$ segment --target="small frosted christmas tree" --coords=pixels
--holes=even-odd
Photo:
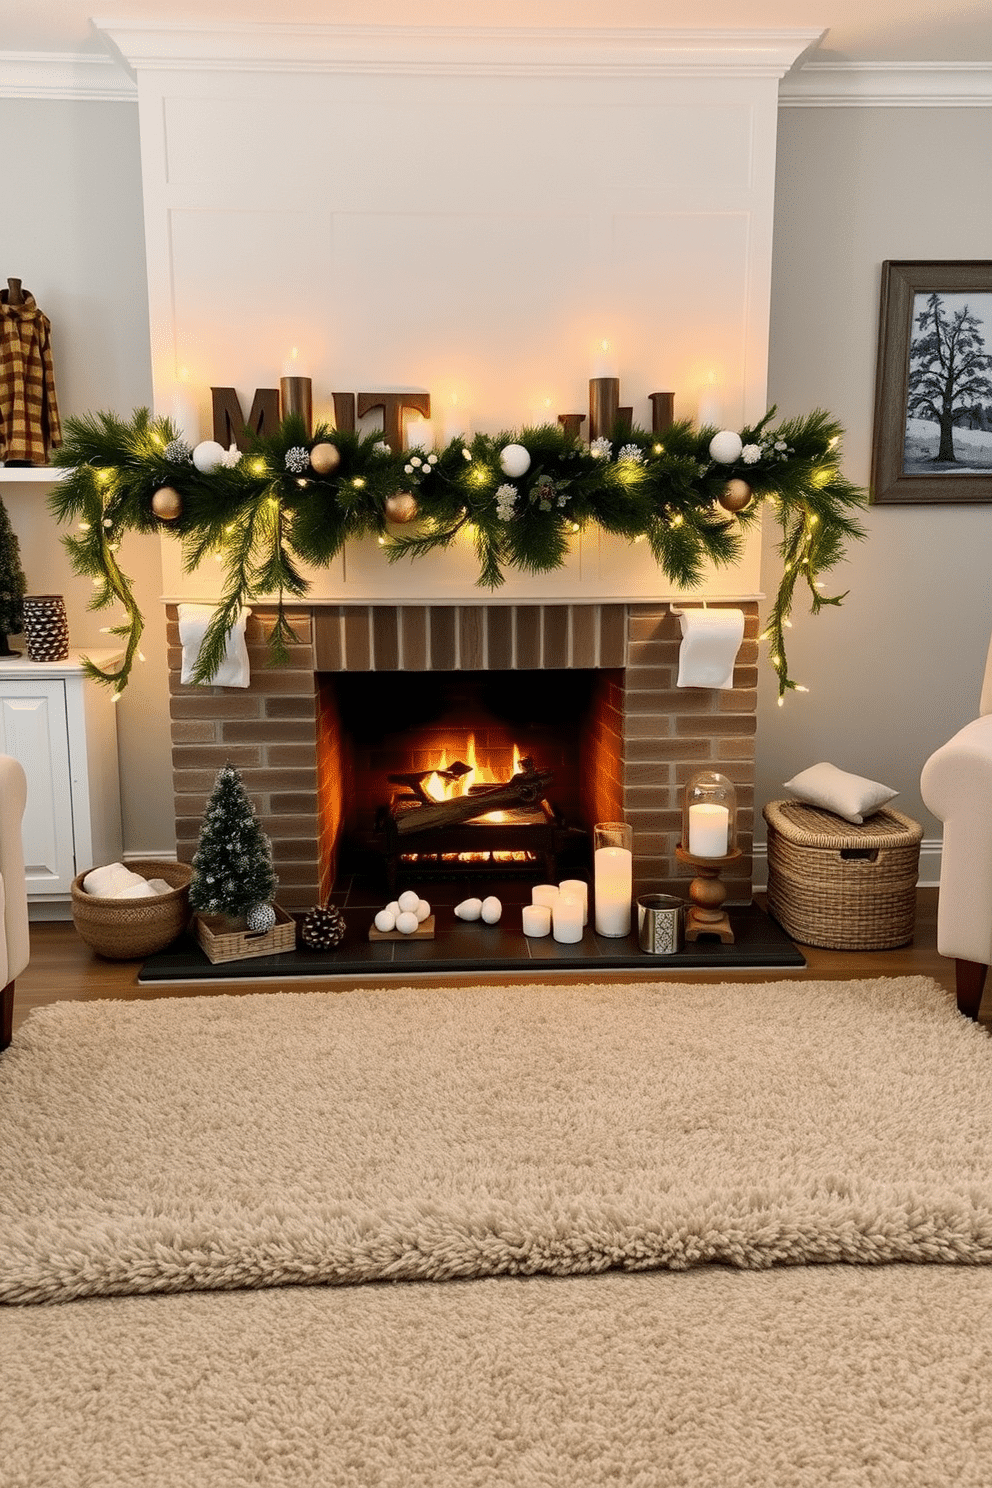
[[[261,828],[239,772],[228,763],[219,771],[205,813],[192,863],[193,874],[188,897],[192,908],[205,913],[221,914],[246,922],[253,911],[261,911],[271,900],[278,882],[273,866],[271,842]]]
[[[9,634],[20,634],[23,630],[23,598],[26,591],[26,579],[21,563],[18,539],[13,531],[5,505],[0,498],[0,656],[16,655],[10,649],[6,639]]]

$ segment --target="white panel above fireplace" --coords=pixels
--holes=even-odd
[[[586,412],[595,346],[608,338],[619,363],[622,399],[638,424],[650,426],[650,393],[674,391],[676,417],[707,418],[736,429],[764,414],[778,80],[818,32],[388,27],[175,26],[98,21],[138,77],[155,403],[167,413],[182,375],[195,400],[201,438],[211,435],[210,386],[235,386],[247,413],[256,387],[275,387],[294,346],[298,372],[313,378],[315,418],[331,420],[333,391],[429,390],[441,438],[454,433],[452,408],[467,409],[471,428],[491,434],[559,414]],[[598,598],[666,593],[648,556],[586,536],[566,570],[499,594]],[[443,557],[392,568],[377,551],[346,555],[340,573],[318,576],[333,597],[460,597],[473,575],[448,575]],[[758,593],[756,535],[738,572],[708,581],[705,592],[737,599]],[[189,593],[173,578],[167,540],[165,589],[176,598]],[[213,577],[188,580],[202,591]]]

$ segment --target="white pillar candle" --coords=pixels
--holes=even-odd
[[[559,887],[551,884],[543,884],[532,887],[532,904],[541,905],[551,908],[559,896]]]
[[[563,880],[559,886],[560,892],[579,899],[583,907],[583,924],[588,923],[588,886],[585,881],[573,879]]]
[[[541,904],[532,904],[522,908],[522,928],[525,936],[536,938],[546,936],[550,933],[552,911],[548,906]]]
[[[699,803],[689,807],[689,853],[698,857],[722,857],[727,855],[729,839],[729,808],[716,803]]]
[[[629,849],[617,847],[597,848],[594,854],[595,929],[597,934],[616,937],[629,935],[631,929],[632,909],[632,853]]]
[[[430,453],[434,450],[436,434],[433,422],[419,417],[414,417],[407,421],[405,428],[406,446],[408,452]]]
[[[580,897],[560,893],[551,910],[554,941],[561,943],[576,943],[581,941],[583,932],[583,906]]]

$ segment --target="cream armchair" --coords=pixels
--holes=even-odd
[[[925,804],[944,825],[938,910],[938,952],[955,960],[957,1003],[962,1014],[978,1018],[988,968],[992,961],[992,649],[990,645],[978,717],[955,734],[928,759],[921,774],[921,793]]]
[[[11,1043],[14,990],[14,981],[29,961],[29,935],[25,872],[22,837],[22,822],[26,802],[27,786],[25,772],[18,761],[9,756],[0,754],[0,931],[0,1051]]]

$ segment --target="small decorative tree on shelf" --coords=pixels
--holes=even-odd
[[[239,772],[227,763],[218,773],[205,813],[192,863],[193,873],[189,893],[191,908],[204,913],[221,915],[251,930],[269,928],[276,918],[270,904],[278,882],[273,865],[271,842],[262,829]]]
[[[7,636],[23,632],[23,600],[26,590],[26,578],[21,564],[18,540],[10,524],[8,511],[0,498],[0,656],[13,656],[20,654],[10,649]]]

